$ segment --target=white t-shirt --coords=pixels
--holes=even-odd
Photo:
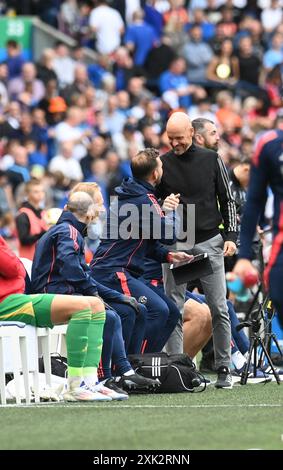
[[[126,0],[126,20],[128,25],[133,23],[133,14],[137,11],[141,9],[140,0]]]
[[[58,78],[60,85],[60,86],[64,86],[72,84],[74,80],[75,61],[72,58],[68,57],[56,57],[53,62],[53,68]]]
[[[49,166],[49,170],[52,172],[61,171],[66,177],[75,181],[82,181],[83,177],[81,167],[78,161],[73,158],[66,159],[63,155],[58,155],[51,159]]]
[[[59,144],[66,141],[78,141],[82,137],[83,131],[78,127],[74,127],[70,126],[67,122],[64,121],[60,123],[55,127],[55,137]],[[80,160],[85,156],[87,152],[85,146],[81,143],[77,143],[74,147],[74,155],[75,159]]]
[[[104,54],[109,54],[119,47],[121,42],[121,30],[124,26],[122,18],[118,11],[105,5],[101,5],[101,6],[94,8],[91,13],[89,22],[90,26],[95,29],[96,33],[96,48],[99,53]]]
[[[281,7],[274,9],[266,9],[262,11],[261,16],[261,21],[264,29],[268,30],[272,30],[276,28],[282,21],[283,19],[283,15]]]

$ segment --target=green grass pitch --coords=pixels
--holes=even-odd
[[[119,402],[84,404],[48,404],[0,407],[1,426],[0,441],[0,449],[39,449],[142,450],[156,449],[160,450],[229,449],[283,449],[283,385],[278,386],[275,382],[267,384],[236,386],[231,390],[217,390],[211,385],[205,392],[197,394],[193,393],[162,395],[131,395],[129,401]]]

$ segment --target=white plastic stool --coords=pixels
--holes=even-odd
[[[38,348],[37,343],[36,330],[33,326],[18,322],[0,322],[0,384],[1,404],[6,404],[5,373],[13,373],[15,381],[16,399],[16,404],[21,404],[20,387],[20,372],[23,372],[25,395],[25,400],[28,405],[30,402],[30,389],[29,372],[33,372],[33,382],[35,398],[35,402],[39,402],[39,387],[38,364]]]
[[[67,325],[55,325],[53,329],[45,328],[37,328],[37,335],[38,341],[41,347],[44,365],[45,377],[46,381],[46,385],[51,387],[51,352],[56,352],[60,353],[61,351],[62,336],[66,334],[67,329]],[[51,339],[53,335],[58,335],[58,338],[56,351],[51,351]]]

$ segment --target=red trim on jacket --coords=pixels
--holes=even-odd
[[[255,152],[252,160],[254,165],[258,167],[260,154],[265,144],[266,144],[277,137],[277,132],[272,130],[263,135],[259,140],[256,146]]]
[[[124,294],[130,297],[131,297],[131,293],[129,289],[126,276],[124,272],[116,272],[116,274],[118,278],[120,281],[122,290]]]

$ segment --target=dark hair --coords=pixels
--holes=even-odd
[[[9,39],[6,43],[6,47],[10,47],[16,49],[19,47],[19,43],[14,39]]]
[[[57,40],[55,43],[55,48],[57,48],[61,46],[64,46],[69,47],[66,43],[61,40]]]
[[[194,129],[195,132],[201,133],[205,130],[205,126],[207,123],[214,124],[215,124],[214,122],[208,119],[204,118],[197,118],[192,121],[192,125]]]
[[[147,148],[141,151],[140,151],[132,158],[131,163],[131,168],[133,177],[140,179],[146,179],[157,167],[157,159],[159,156],[159,151],[153,148]]]

